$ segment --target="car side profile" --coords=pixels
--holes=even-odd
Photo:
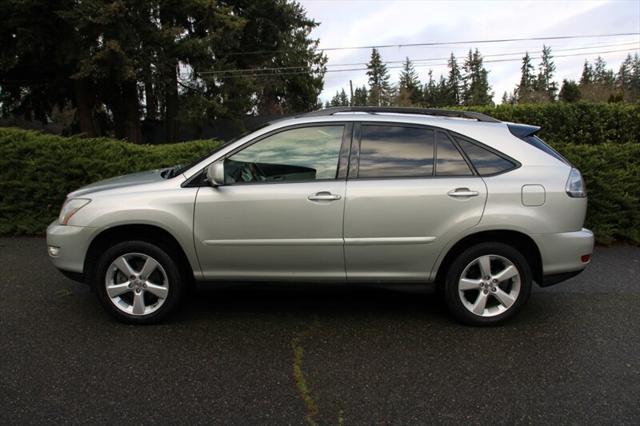
[[[485,115],[471,112],[406,108],[336,107],[282,119],[221,147],[194,164],[112,178],[70,192],[58,218],[47,229],[48,254],[55,266],[68,276],[91,285],[105,309],[119,320],[134,323],[154,323],[166,317],[178,304],[188,286],[194,282],[265,281],[412,283],[437,284],[453,317],[466,324],[479,325],[498,324],[520,311],[529,297],[533,282],[545,287],[579,274],[590,262],[594,243],[593,234],[583,227],[587,206],[586,190],[579,171],[536,136],[540,127],[502,122]]]

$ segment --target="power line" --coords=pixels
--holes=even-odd
[[[311,74],[319,74],[321,71],[308,70],[306,71],[274,72],[258,72],[251,74],[247,73],[243,74],[235,74],[218,76],[214,77],[218,79],[223,79],[239,77],[260,77],[294,75]],[[640,51],[640,47],[636,49],[623,49],[592,52],[585,52],[573,54],[557,55],[553,57],[555,58],[572,57],[586,55],[596,55],[621,52],[635,52]],[[363,68],[356,68],[340,69],[326,70],[325,73],[340,72],[367,71],[367,67]],[[486,63],[521,61],[523,58],[511,58],[507,59],[497,59],[482,61]],[[418,64],[415,68],[446,66],[448,63],[439,63],[437,64]],[[392,66],[387,69],[401,69],[403,66]],[[537,56],[535,57],[531,57],[532,60],[541,59]]]
[[[563,49],[553,49],[553,52],[559,52],[599,48],[610,47],[619,47],[631,45],[636,45],[640,46],[640,42],[634,42],[598,45],[595,45],[579,47]],[[482,55],[484,57],[482,58],[491,57],[517,55],[523,55],[527,53],[541,53],[543,50],[524,50],[526,51],[498,53]],[[441,57],[439,58],[433,58],[415,59],[411,60],[414,64],[418,62],[440,60],[448,60],[450,57]],[[368,65],[364,63],[339,64],[327,64],[327,66],[349,66]],[[404,63],[406,60],[391,60],[387,61],[382,61],[387,64],[396,63]]]
[[[394,47],[397,48],[427,46],[437,46],[467,44],[477,44],[498,43],[524,41],[562,40],[570,39],[591,38],[599,38],[625,36],[640,35],[640,32],[630,32],[626,33],[593,34],[587,35],[563,35],[555,36],[533,37],[493,39],[468,40],[460,41],[432,42],[393,44],[375,45],[353,46],[318,48],[319,51],[337,51],[341,50],[376,49],[390,48]],[[292,49],[277,49],[275,50],[258,50],[242,52],[232,52],[226,54],[228,55],[249,55],[271,53],[277,53],[288,52]]]
[[[203,75],[235,74],[239,76],[250,76],[258,73],[270,71],[290,71],[299,70],[303,73],[310,72],[308,64],[299,66],[268,67],[224,70],[201,71],[196,74]],[[631,45],[639,45],[635,42],[628,42],[626,43],[612,44],[608,45],[590,46],[562,49],[556,49],[555,52],[563,52],[608,47],[619,47]],[[531,51],[509,52],[483,55],[483,58],[498,57],[516,55],[523,55],[527,53],[542,53],[541,49],[536,51]],[[437,58],[429,58],[415,59],[410,61],[416,66],[423,66],[427,64],[419,64],[419,62],[448,60],[450,57],[439,57]],[[367,65],[367,63],[360,62],[358,63],[336,64],[327,64],[327,66],[350,66],[350,67]],[[405,60],[393,60],[391,61],[382,61],[386,64],[403,63]],[[583,54],[596,54],[600,52],[584,52]],[[328,72],[337,72],[343,70],[325,70]],[[559,55],[554,55],[554,57],[564,57]],[[496,62],[488,60],[484,62]],[[607,51],[602,53],[609,53]]]

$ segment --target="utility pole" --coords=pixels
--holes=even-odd
[[[350,106],[353,106],[353,87],[352,80],[349,81],[350,87],[350,98],[349,102]]]

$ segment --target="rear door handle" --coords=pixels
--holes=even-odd
[[[340,200],[341,196],[337,194],[333,194],[328,191],[322,191],[316,193],[309,196],[308,195],[308,200],[313,201],[331,201]]]
[[[452,190],[447,193],[450,197],[455,197],[459,198],[468,197],[474,197],[479,195],[479,191],[473,191],[468,188],[457,188],[453,190]]]

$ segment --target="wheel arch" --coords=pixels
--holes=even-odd
[[[529,262],[533,275],[533,280],[541,284],[543,276],[542,259],[540,251],[534,240],[526,234],[515,230],[484,230],[463,237],[452,246],[448,250],[446,254],[438,266],[435,281],[438,285],[444,282],[445,276],[451,264],[465,249],[479,243],[490,242],[498,242],[509,245],[521,252]]]
[[[109,247],[123,241],[128,241],[139,240],[158,245],[169,252],[174,257],[183,276],[189,283],[193,283],[195,279],[193,269],[184,249],[176,238],[168,231],[160,226],[148,224],[122,224],[110,228],[104,229],[93,238],[87,250],[84,262],[85,280],[90,282],[90,278],[93,274],[93,269],[96,265],[99,254]]]

